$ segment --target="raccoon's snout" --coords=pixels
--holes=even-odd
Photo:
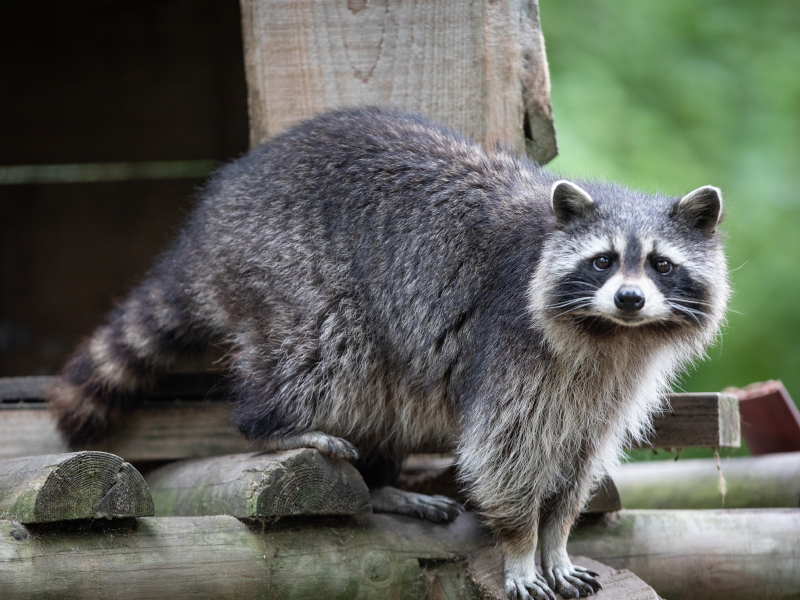
[[[643,291],[637,286],[627,285],[623,285],[616,293],[614,297],[614,302],[617,308],[625,312],[632,313],[641,310],[645,303],[645,297]]]

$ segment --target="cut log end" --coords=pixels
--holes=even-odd
[[[65,454],[30,457],[0,461],[0,494],[3,516],[25,523],[44,523],[85,519],[109,519],[131,517],[150,516],[154,514],[153,502],[144,479],[134,467],[117,456],[102,452],[86,451]]]

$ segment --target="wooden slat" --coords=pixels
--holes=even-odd
[[[144,479],[134,467],[117,456],[101,452],[78,452],[0,460],[0,517],[24,523],[46,523],[72,520],[153,516],[153,502]]]
[[[369,2],[360,0],[241,0],[245,62],[252,145],[258,145],[299,121],[330,109],[363,105],[393,106],[425,115],[460,131],[491,147],[499,140],[525,154],[526,145],[541,164],[553,158],[557,152],[549,94],[549,78],[536,0],[441,0],[433,3],[408,0]]]
[[[371,511],[368,488],[355,467],[344,461],[324,456],[316,450],[307,448],[269,454],[257,453],[238,454],[174,462],[155,470],[148,475],[147,482],[153,496],[156,516],[207,516],[224,514],[242,518],[253,518],[298,515],[349,515]]]
[[[655,433],[643,447],[664,448],[709,447],[739,447],[741,443],[738,400],[734,395],[722,393],[683,393],[668,395],[669,409],[655,419],[653,424]]]
[[[254,448],[229,423],[230,406],[219,402],[177,403],[154,403],[143,405],[127,412],[124,424],[119,427],[109,442],[92,447],[92,449],[114,453],[130,461],[165,460],[246,452]],[[55,429],[55,425],[45,403],[29,404],[0,404],[0,458],[65,452],[69,451]]]
[[[246,440],[229,424],[230,404],[213,400],[174,402],[163,400],[148,400],[127,412],[125,420],[107,444],[92,448],[117,454],[130,461],[166,460],[240,453],[258,449]],[[656,419],[654,424],[656,435],[649,441],[653,448],[717,447],[736,447],[740,446],[738,403],[737,397],[727,394],[707,393],[703,394],[673,394],[668,396],[672,409]],[[43,378],[10,378],[0,379],[0,417],[0,458],[57,453],[67,451],[54,428],[54,424],[43,402],[30,402],[31,398],[40,398],[53,379]],[[189,400],[207,397],[217,397],[224,392],[217,374],[195,380],[191,377],[174,377],[159,391],[148,393],[151,398],[181,397]],[[26,402],[11,402],[19,397],[27,398]],[[215,390],[213,394],[204,390]]]

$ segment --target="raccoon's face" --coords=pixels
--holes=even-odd
[[[727,271],[715,230],[721,214],[721,196],[717,188],[705,186],[679,199],[644,198],[618,188],[597,186],[598,200],[574,183],[561,180],[552,185],[551,202],[558,229],[547,242],[529,293],[531,306],[545,321],[580,325],[583,329],[603,334],[618,328],[635,328],[653,324],[676,327],[716,328],[728,296]]]

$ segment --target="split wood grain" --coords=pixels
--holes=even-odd
[[[156,516],[194,516],[229,515],[239,518],[251,518],[296,515],[349,515],[371,511],[368,488],[355,467],[344,461],[325,456],[313,449],[298,449],[271,454],[253,453],[230,455],[176,462],[157,469],[146,477],[154,500]]]
[[[549,76],[536,0],[444,0],[429,4],[410,0],[241,0],[245,60],[252,147],[256,146],[303,119],[336,108],[364,105],[392,106],[422,114],[461,131],[489,147],[501,140],[524,155],[527,147],[541,164],[551,160],[557,152],[550,102]]]
[[[110,519],[153,515],[153,502],[144,479],[134,467],[117,456],[108,453],[87,451],[81,452],[0,460],[0,518],[10,519],[23,523],[42,523],[86,519]]]

